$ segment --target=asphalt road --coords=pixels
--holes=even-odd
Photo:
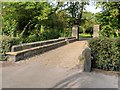
[[[78,58],[81,53],[86,46],[87,45],[86,41],[77,41],[75,42],[58,48],[47,52],[43,54],[30,58],[26,60],[14,63],[4,63],[2,67],[2,88],[118,88],[118,77],[116,76],[105,75],[103,74],[92,72],[91,73],[81,72],[81,68],[80,67]]]

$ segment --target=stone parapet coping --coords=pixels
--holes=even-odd
[[[16,45],[12,46],[11,51],[12,52],[18,51],[31,48],[34,47],[46,45],[52,43],[59,42],[60,41],[64,41],[66,39],[64,38],[60,39],[55,39],[43,41],[34,42],[30,43],[26,43],[18,45]]]
[[[75,41],[76,41],[76,38],[75,37],[72,37],[68,38],[62,38],[50,40],[37,42],[29,43],[18,45],[12,46],[12,48],[11,52],[7,52],[6,54],[8,57],[8,61],[17,62],[15,61],[23,60],[30,57],[34,56],[38,54],[44,53],[45,52],[59,47]]]

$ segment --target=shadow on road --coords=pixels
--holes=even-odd
[[[53,88],[64,88],[68,86],[70,87],[76,84],[75,80],[76,82],[79,77],[80,77],[80,73],[78,73],[73,75],[71,76],[70,76],[56,84]]]
[[[118,82],[116,81],[118,81],[116,77],[114,77],[102,74],[98,74],[93,72],[89,73],[85,72],[79,73],[81,72],[77,73],[65,78],[65,79],[61,81],[54,86],[52,87],[54,88],[58,88],[60,89],[58,90],[62,90],[59,88],[76,88],[76,87],[79,88],[109,88],[108,90],[111,88],[113,89],[111,90],[117,90],[112,88],[117,88],[118,86]]]

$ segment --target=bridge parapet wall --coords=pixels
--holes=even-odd
[[[12,61],[13,62],[26,59],[31,57],[45,52],[59,47],[75,41],[76,41],[76,38],[74,37],[70,37],[68,38],[62,38],[49,40],[36,42],[29,43],[25,43],[20,45],[16,45],[12,46],[11,51],[12,52],[7,52],[6,54],[8,57],[8,61]]]
[[[26,43],[18,45],[16,45],[12,46],[11,51],[12,52],[14,52],[22,50],[29,49],[34,47],[46,45],[57,42],[64,41],[66,39],[64,38],[62,39],[55,39],[43,41],[35,42],[30,43]]]

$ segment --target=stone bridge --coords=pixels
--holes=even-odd
[[[85,40],[81,40],[63,46],[46,52],[27,59],[26,60],[22,60],[18,62],[3,62],[2,65],[2,88],[118,88],[118,77],[116,76],[105,75],[105,74],[93,72],[89,73],[85,72],[80,72],[82,71],[80,65],[78,57],[80,57],[79,56],[87,45],[87,41]]]

